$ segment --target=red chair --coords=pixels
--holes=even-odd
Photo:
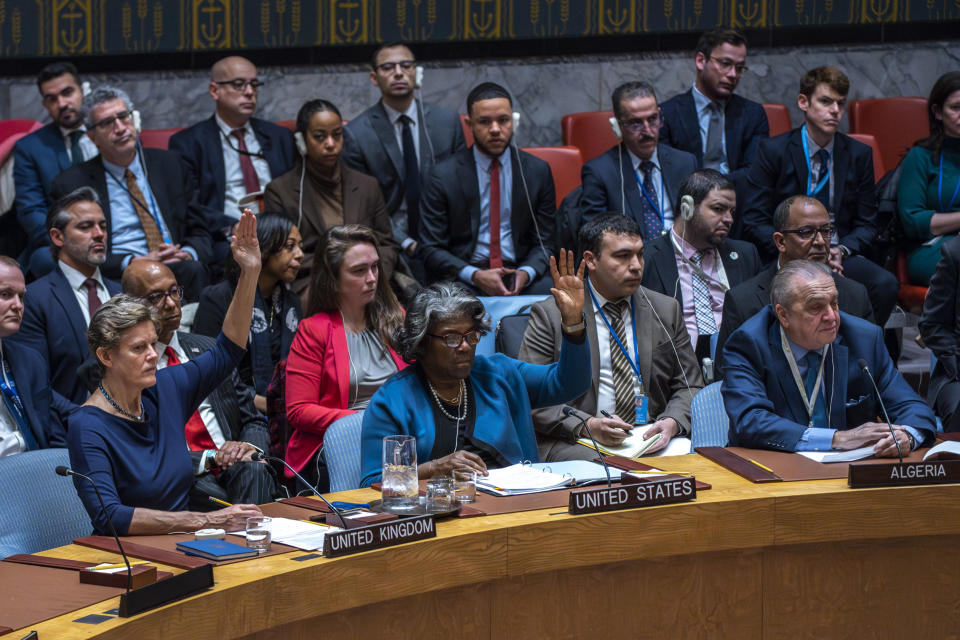
[[[906,254],[902,252],[898,252],[896,259],[896,274],[899,284],[898,302],[900,306],[910,312],[918,315],[922,314],[924,301],[929,288],[910,283],[907,266]]]
[[[143,130],[139,133],[142,146],[148,148],[154,148],[166,150],[169,148],[169,140],[175,134],[184,129],[183,126],[178,128]]]
[[[872,148],[873,161],[875,177],[875,182],[878,182],[886,172],[885,166],[875,136],[867,134],[850,133],[849,137],[868,145]]]
[[[10,119],[8,120],[0,121],[0,142],[11,136],[21,133],[26,134],[42,127],[42,123],[29,119]]]
[[[613,111],[596,111],[569,114],[562,117],[562,137],[564,145],[570,145],[578,147],[581,152],[584,164],[601,155],[619,142],[612,130],[609,120],[613,115]]]
[[[562,146],[558,147],[530,147],[522,150],[547,162],[550,166],[555,185],[557,204],[558,206],[563,198],[581,184],[581,172],[583,161],[580,150],[574,146]],[[518,175],[514,171],[514,180],[518,179]]]
[[[472,131],[468,125],[467,120],[469,116],[466,114],[459,114],[460,118],[461,125],[465,139],[466,145],[467,147],[471,147],[474,142]]]
[[[774,137],[790,131],[792,127],[789,112],[785,105],[777,103],[764,103],[763,106],[767,116],[769,125],[769,133],[770,137]]]
[[[283,121],[276,121],[276,125],[286,128],[292,132],[296,130],[296,120],[285,120]]]
[[[897,166],[902,158],[918,139],[926,138],[929,134],[929,123],[927,113],[927,99],[920,97],[894,97],[853,101],[849,106],[850,129],[852,133],[872,134],[876,139],[884,166],[891,169]]]

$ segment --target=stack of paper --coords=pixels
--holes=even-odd
[[[325,533],[339,531],[339,528],[322,524],[285,518],[272,518],[270,525],[272,542],[283,544],[305,550],[322,550]],[[231,535],[245,536],[245,531],[230,532]]]
[[[545,471],[529,465],[517,464],[505,468],[488,470],[488,476],[477,476],[477,488],[486,492],[501,496],[517,495],[549,491],[571,485],[574,481],[571,477]]]
[[[606,455],[614,455],[629,458],[638,458],[643,456],[652,446],[658,442],[662,435],[660,432],[653,435],[648,439],[644,440],[643,433],[647,430],[646,427],[636,427],[622,442],[619,446],[613,446],[599,445],[600,451]],[[592,449],[596,450],[591,440],[587,437],[583,437],[578,439],[577,443]]]
[[[607,476],[603,466],[595,462],[584,460],[572,460],[568,461],[545,463],[533,463],[528,466],[533,468],[571,478],[573,483],[577,486],[583,486],[596,483],[606,483]],[[619,481],[621,473],[619,469],[610,467],[610,478],[613,483]]]
[[[867,458],[874,455],[874,448],[872,444],[864,447],[851,450],[839,451],[816,452],[810,451],[798,451],[797,453],[817,462],[824,463],[850,462]]]

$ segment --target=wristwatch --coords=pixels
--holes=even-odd
[[[585,316],[581,312],[581,318],[580,322],[573,325],[565,325],[561,324],[562,331],[566,334],[573,334],[585,329]]]

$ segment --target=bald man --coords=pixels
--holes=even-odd
[[[257,450],[269,453],[269,431],[262,414],[255,409],[253,389],[244,385],[235,372],[206,398],[185,426],[186,446],[194,463],[195,479],[190,498],[192,510],[208,510],[215,506],[208,500],[209,495],[231,503],[262,504],[273,500],[277,485],[272,470],[265,464],[249,460]],[[170,269],[162,263],[146,260],[136,260],[124,271],[121,282],[124,293],[144,298],[159,316],[161,323],[156,349],[158,354],[157,369],[185,363],[212,347],[215,341],[209,337],[178,331],[181,318],[182,291]],[[95,388],[98,368],[89,366],[89,358],[80,373],[89,389]]]
[[[216,228],[229,226],[240,217],[239,200],[248,194],[262,191],[272,179],[278,177],[293,167],[295,155],[292,133],[284,127],[253,117],[262,84],[253,63],[243,57],[231,56],[220,60],[213,65],[208,89],[215,106],[215,115],[178,133],[171,138],[169,148],[180,154],[199,184],[199,202],[225,215]],[[226,245],[220,244],[221,253],[225,255]]]

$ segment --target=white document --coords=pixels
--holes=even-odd
[[[632,431],[631,434],[624,439],[619,446],[613,446],[603,445],[598,443],[600,450],[607,455],[613,455],[628,458],[637,458],[641,457],[655,444],[662,438],[662,433],[656,433],[646,440],[643,439],[643,433],[648,429],[649,425],[635,427]],[[576,442],[591,449],[595,449],[591,440],[587,437],[582,437]]]
[[[824,452],[806,451],[801,451],[795,452],[801,455],[817,462],[826,463],[851,462],[871,457],[875,454],[873,444],[863,447],[847,451],[828,451]]]
[[[327,526],[321,524],[284,518],[272,518],[270,525],[271,541],[305,550],[322,550],[325,533],[341,530],[337,527]],[[230,532],[230,535],[245,536],[245,531]]]
[[[528,465],[533,468],[571,478],[575,484],[579,485],[596,482],[606,482],[607,476],[601,464],[585,460],[573,460],[569,461],[534,463]],[[615,482],[619,480],[621,473],[619,469],[610,467],[610,479]]]
[[[923,459],[924,461],[938,454],[946,454],[941,456],[943,459],[952,459],[960,456],[960,442],[952,441],[944,441],[939,444],[931,448],[925,455]]]
[[[500,496],[548,491],[572,484],[572,478],[535,468],[530,465],[517,464],[499,469],[488,469],[488,476],[477,476],[477,484],[478,488]]]

